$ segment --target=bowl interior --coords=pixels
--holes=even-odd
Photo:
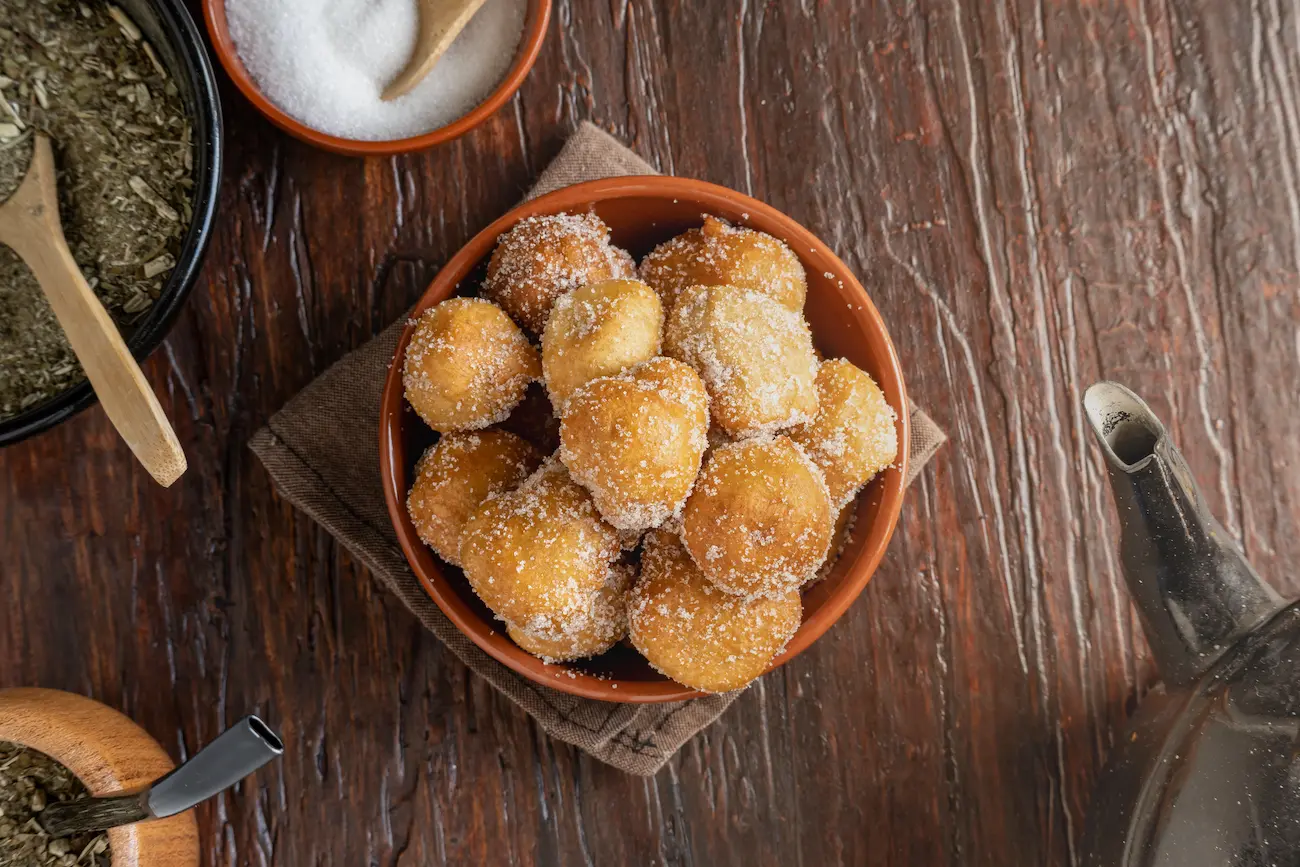
[[[874,307],[845,266],[820,241],[776,210],[725,188],[679,179],[653,177],[613,179],[572,187],[527,203],[487,228],[450,261],[415,308],[415,315],[455,294],[471,294],[480,282],[497,236],[523,217],[544,213],[593,211],[610,226],[613,242],[629,250],[638,260],[661,242],[701,223],[705,212],[767,232],[788,242],[808,271],[809,294],[805,311],[818,347],[828,357],[844,357],[874,376],[890,404],[899,410],[900,464],[878,475],[857,498],[854,532],[828,577],[804,592],[804,624],[772,667],[780,665],[812,643],[851,604],[877,564],[895,524],[901,504],[908,436],[903,385],[896,354]],[[457,569],[444,563],[420,542],[403,507],[416,460],[437,438],[401,398],[400,366],[410,330],[409,325],[400,341],[384,395],[381,425],[381,460],[390,513],[413,570],[450,618],[487,652],[524,675],[567,692],[613,701],[671,701],[699,694],[658,674],[640,655],[625,644],[597,658],[561,665],[547,665],[515,646]]]
[[[284,111],[266,96],[243,64],[229,31],[225,0],[204,0],[205,19],[215,52],[226,71],[240,91],[261,113],[282,130],[307,143],[325,150],[350,156],[388,155],[423,150],[456,138],[480,124],[499,109],[519,88],[536,60],[548,26],[552,0],[528,0],[523,30],[513,63],[498,86],[474,109],[448,124],[420,135],[402,139],[369,141],[339,137],[311,128]]]
[[[182,242],[176,265],[161,288],[160,294],[143,318],[121,330],[134,357],[142,361],[162,341],[197,279],[217,203],[222,154],[220,106],[213,73],[196,26],[179,0],[119,0],[119,4],[140,28],[178,88],[192,125],[194,157],[194,188],[191,195],[193,218]],[[57,424],[89,405],[95,397],[89,383],[84,381],[58,395],[0,423],[0,446],[11,444]]]

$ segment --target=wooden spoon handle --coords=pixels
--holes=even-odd
[[[86,281],[60,234],[57,238],[29,239],[20,253],[39,281],[108,418],[142,464],[159,484],[168,487],[187,470],[187,461],[172,427],[156,397],[126,345],[117,327]]]
[[[410,60],[407,65],[385,89],[382,95],[384,101],[393,100],[407,93],[422,81],[486,0],[419,0],[420,22],[417,41]]]
[[[20,187],[0,207],[0,242],[9,246],[27,263],[37,279],[103,407],[114,427],[157,482],[168,487],[187,469],[187,461],[171,425],[115,325],[82,274],[67,245],[59,218],[53,151],[48,137],[37,135],[30,167]]]
[[[174,431],[111,318],[86,281],[67,246],[59,219],[53,150],[47,137],[38,135],[35,142],[31,165],[21,187],[0,207],[0,242],[13,248],[33,271],[70,343],[111,422],[145,468],[162,486],[169,486],[187,469],[187,462]]]

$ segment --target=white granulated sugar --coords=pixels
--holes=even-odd
[[[527,0],[487,0],[420,85],[391,103],[380,100],[383,89],[407,63],[414,48],[419,20],[417,0],[227,0],[226,12],[230,33],[240,58],[264,95],[286,113],[318,131],[357,140],[392,140],[423,134],[456,120],[481,103],[503,79],[513,62],[523,29]]]

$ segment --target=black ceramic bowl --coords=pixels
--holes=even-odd
[[[138,25],[177,84],[192,122],[195,151],[194,160],[193,220],[184,239],[176,265],[146,317],[123,334],[132,353],[139,361],[145,359],[162,341],[196,281],[214,217],[221,172],[222,142],[222,115],[213,72],[200,32],[180,0],[115,0]],[[8,445],[55,426],[91,404],[96,397],[88,382],[84,381],[53,398],[0,423],[0,446]]]

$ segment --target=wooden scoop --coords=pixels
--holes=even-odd
[[[415,47],[407,65],[386,88],[381,96],[384,101],[393,100],[409,92],[423,80],[486,0],[420,0],[420,28]]]
[[[109,419],[141,463],[162,486],[169,486],[187,469],[187,461],[171,425],[122,338],[120,332],[84,278],[67,245],[60,223],[53,153],[48,137],[37,135],[31,165],[20,187],[0,208],[0,242],[12,248],[32,269]]]

